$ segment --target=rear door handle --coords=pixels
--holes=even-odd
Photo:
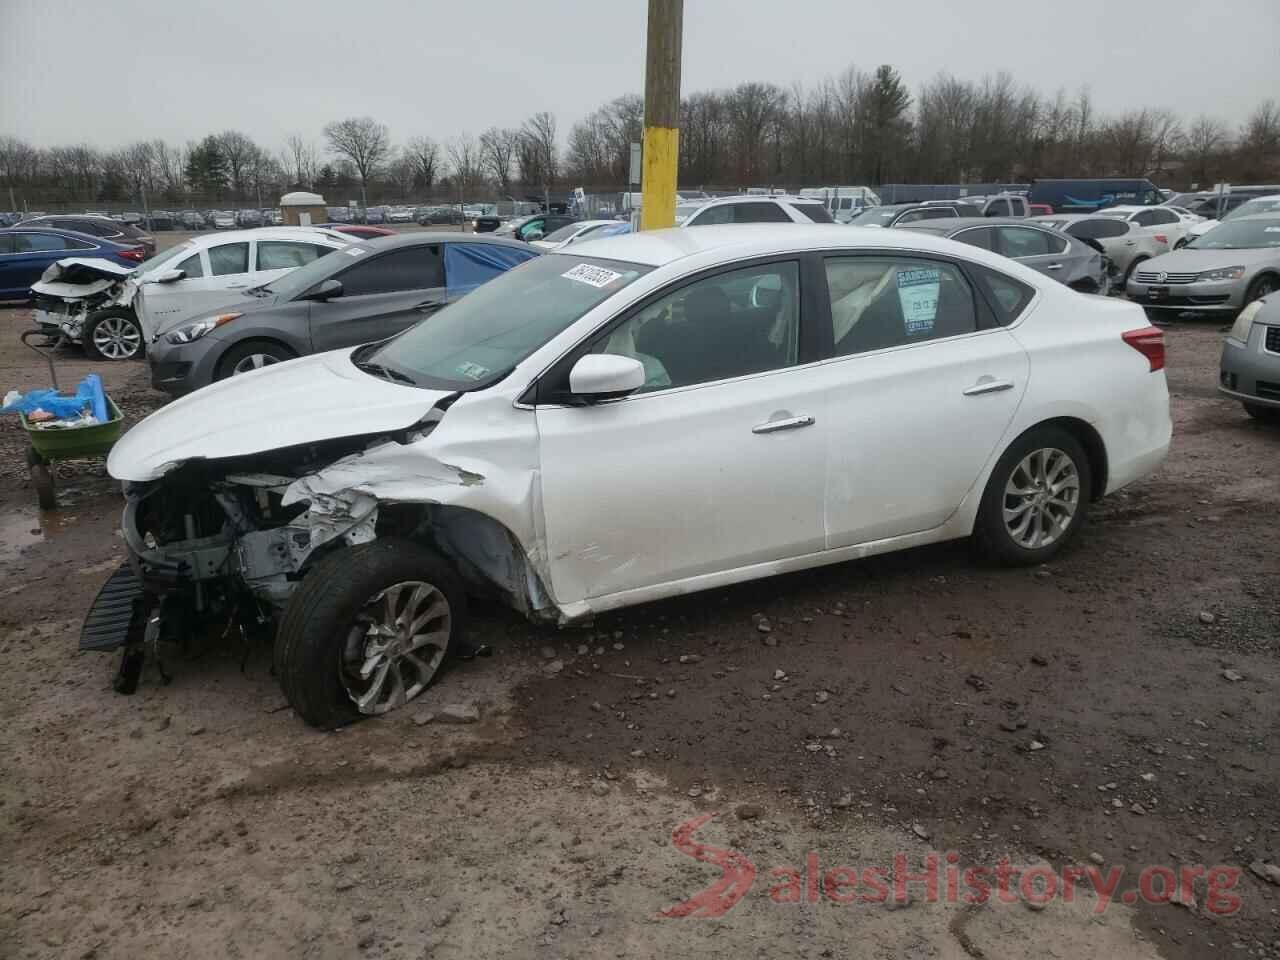
[[[813,425],[816,421],[814,417],[809,414],[781,419],[771,420],[755,425],[752,429],[753,434],[766,434],[786,430],[797,429]]]
[[[1014,385],[1010,380],[997,380],[985,376],[972,386],[962,391],[964,396],[978,396],[1012,389]]]
[[[227,289],[235,290],[246,289],[249,285],[247,283],[243,283],[239,284],[234,284],[228,285]]]
[[[1063,269],[1063,264],[1059,263],[1047,265],[1046,269],[1050,271],[1057,271]]]

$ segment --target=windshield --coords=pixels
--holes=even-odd
[[[138,265],[132,273],[136,276],[141,276],[153,270],[174,259],[178,255],[183,253],[186,249],[194,246],[193,241],[188,240],[174,246],[169,247],[157,253]]]
[[[362,362],[383,366],[412,379],[417,386],[468,391],[496,382],[525,358],[599,304],[651,270],[649,266],[604,259],[554,254],[536,258],[494,279],[374,351]]]
[[[1244,216],[1267,213],[1280,212],[1280,199],[1274,198],[1257,198],[1242,204],[1223,216],[1223,221],[1229,220]]]
[[[1112,218],[1125,220],[1132,216],[1131,211],[1109,210],[1098,211],[1096,215],[1102,217]]]
[[[1187,244],[1187,248],[1204,249],[1247,249],[1280,247],[1280,218],[1255,221],[1242,221],[1224,222]]]
[[[851,220],[851,225],[887,225],[899,211],[899,208],[883,207],[871,207]]]

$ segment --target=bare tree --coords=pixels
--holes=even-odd
[[[500,129],[492,127],[481,134],[479,144],[482,165],[497,183],[501,194],[505,196],[510,195],[511,189],[512,168],[515,159],[520,138],[520,131],[512,129]]]
[[[399,151],[386,166],[387,176],[394,185],[396,192],[396,198],[402,201],[411,197],[416,180],[417,168],[412,155],[406,151]]]
[[[446,151],[450,165],[455,188],[459,195],[460,200],[465,200],[467,195],[484,183],[484,168],[480,145],[472,135],[464,133],[452,139],[446,146]]]
[[[324,129],[325,136],[333,152],[349,160],[355,167],[361,182],[362,204],[367,205],[367,188],[369,182],[390,155],[390,140],[388,127],[367,116],[358,118],[350,118],[328,124]]]
[[[411,159],[415,170],[415,183],[422,186],[427,196],[429,196],[439,175],[440,153],[438,145],[429,137],[422,136],[410,139],[404,148],[404,154]]]
[[[291,182],[311,189],[314,185],[319,164],[318,151],[313,143],[294,133],[287,138],[285,148],[281,155],[282,164]]]
[[[220,152],[226,163],[232,189],[236,195],[241,196],[245,193],[248,179],[248,171],[255,161],[254,153],[258,148],[248,136],[236,130],[228,130],[217,135]]]
[[[554,186],[558,176],[557,124],[554,116],[548,112],[541,112],[526,120],[522,127],[518,155],[522,179],[526,186],[539,185],[548,190]]]
[[[1225,125],[1216,119],[1202,114],[1194,120],[1188,130],[1186,141],[1186,150],[1194,172],[1195,181],[1202,185],[1214,182],[1210,174],[1210,165],[1215,163],[1229,145],[1230,135]]]

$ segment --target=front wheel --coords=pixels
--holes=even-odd
[[[264,340],[254,340],[238,344],[228,350],[218,366],[218,373],[216,379],[223,379],[296,358],[297,353],[280,343]]]
[[[1250,417],[1264,423],[1280,423],[1280,408],[1270,407],[1248,402],[1242,402],[1243,408]]]
[[[436,552],[408,541],[388,539],[341,549],[316,563],[292,596],[277,635],[274,653],[276,673],[288,702],[308,724],[325,729],[337,728],[364,716],[388,713],[415,698],[431,683],[463,629],[466,611],[464,590],[452,567]]]
[[[144,349],[142,329],[136,315],[130,308],[109,307],[91,313],[86,319],[82,333],[82,343],[85,351],[92,359],[115,361],[129,360],[140,356]]]
[[[1074,436],[1059,427],[1036,427],[1023,434],[1005,451],[993,470],[983,494],[973,534],[974,543],[985,557],[1007,565],[1028,565],[1046,562],[1070,541],[1084,521],[1091,482],[1091,469],[1086,453]]]
[[[1255,279],[1250,285],[1246,293],[1244,302],[1246,306],[1276,291],[1280,287],[1275,278],[1269,275],[1264,275]]]

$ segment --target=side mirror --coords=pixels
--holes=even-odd
[[[184,270],[178,269],[170,269],[160,273],[154,278],[154,282],[161,283],[172,283],[184,278],[186,275]]]
[[[342,297],[344,292],[343,284],[338,280],[330,278],[323,281],[306,294],[302,299],[314,300],[323,302],[328,300]]]
[[[570,372],[570,392],[590,403],[620,398],[628,395],[644,386],[646,376],[643,363],[633,358],[610,354],[587,354],[576,362]]]
[[[544,231],[534,228],[525,231],[522,235],[522,239],[527,242],[530,242],[543,239],[544,235]]]

